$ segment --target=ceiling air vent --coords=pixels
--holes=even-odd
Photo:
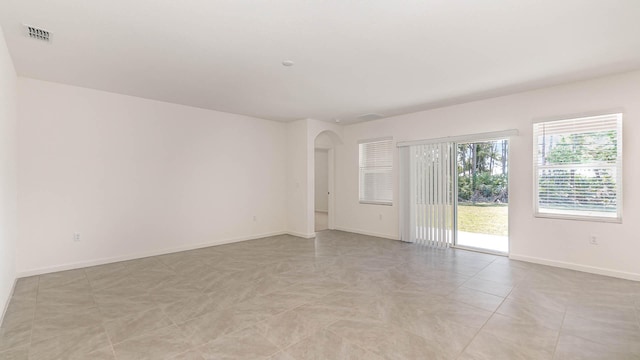
[[[46,30],[28,25],[25,25],[29,37],[37,40],[41,40],[43,41],[50,42],[50,32]]]
[[[377,113],[366,113],[368,114],[363,114],[357,117],[359,120],[368,121],[373,120],[380,119],[384,117],[384,115]]]

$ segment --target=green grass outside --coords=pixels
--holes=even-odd
[[[506,236],[508,235],[508,205],[500,204],[458,204],[458,230],[467,232]]]

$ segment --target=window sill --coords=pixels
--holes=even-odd
[[[542,213],[538,212],[534,213],[534,217],[539,218],[543,218],[563,220],[584,221],[592,222],[615,223],[622,223],[622,217],[609,217],[597,216],[575,215],[564,214],[550,213]]]

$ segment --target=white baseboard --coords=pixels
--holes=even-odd
[[[316,237],[316,233],[306,233],[308,234],[291,231],[285,232],[290,235],[307,239],[315,238]]]
[[[383,234],[379,233],[371,232],[358,229],[354,229],[341,227],[335,227],[335,230],[337,230],[354,233],[358,234],[371,236],[384,238],[394,240],[400,240],[398,236],[396,235]]]
[[[510,259],[557,267],[562,268],[579,271],[601,275],[619,278],[636,281],[640,281],[640,274],[632,273],[621,271],[597,267],[578,264],[574,263],[558,261],[540,258],[514,254],[509,254]]]
[[[225,239],[204,243],[196,244],[141,253],[84,261],[53,266],[33,269],[18,272],[16,276],[19,278],[75,269],[112,263],[137,259],[185,251],[214,246],[251,240],[286,234],[289,232],[283,231],[278,232],[266,233],[236,238]]]

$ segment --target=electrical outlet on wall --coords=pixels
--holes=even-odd
[[[81,241],[81,237],[79,232],[77,232],[73,234],[73,241],[75,242],[79,242]]]
[[[589,236],[589,243],[592,245],[599,245],[597,236],[592,234],[592,235]]]

